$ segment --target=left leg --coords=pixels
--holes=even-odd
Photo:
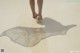
[[[35,11],[35,0],[29,0],[32,13],[34,19],[35,17],[36,19],[37,15]]]

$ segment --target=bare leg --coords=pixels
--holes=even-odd
[[[29,3],[30,1],[30,6],[32,11],[33,17],[34,18],[38,17],[37,16],[37,15],[35,11],[35,0],[30,0]]]
[[[38,20],[42,20],[42,10],[43,0],[37,0],[38,8],[39,9],[38,14]]]

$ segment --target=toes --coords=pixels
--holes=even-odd
[[[37,20],[42,20],[42,16],[37,16]]]

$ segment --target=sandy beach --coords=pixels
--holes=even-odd
[[[75,53],[79,52],[80,53],[80,1],[78,0],[75,1],[75,0],[74,1],[70,0],[44,0],[43,5],[43,19],[47,18],[46,17],[53,20],[51,27],[54,29],[54,28],[63,26],[74,25],[76,26],[74,27],[69,29],[64,35],[60,34],[57,34],[59,35],[49,37],[41,41],[40,43],[33,47],[27,47],[27,48],[13,42],[7,37],[3,36],[4,37],[0,37],[0,48],[4,48],[5,52],[6,53],[73,53],[71,52]],[[4,31],[10,28],[18,26],[27,27],[37,28],[41,28],[49,26],[49,24],[41,25],[37,23],[35,19],[32,18],[32,15],[29,3],[29,0],[0,0],[0,34]],[[36,12],[37,10],[37,4],[36,6]],[[49,21],[46,22],[49,23]]]

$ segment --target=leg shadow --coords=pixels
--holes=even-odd
[[[45,27],[43,28],[46,33],[51,33],[53,35],[63,35],[67,34],[68,30],[69,30],[77,25],[74,24],[65,26],[63,25],[59,22],[48,17],[46,17],[41,21],[37,21],[37,23],[41,25],[45,25]],[[48,36],[50,36],[49,34]]]

